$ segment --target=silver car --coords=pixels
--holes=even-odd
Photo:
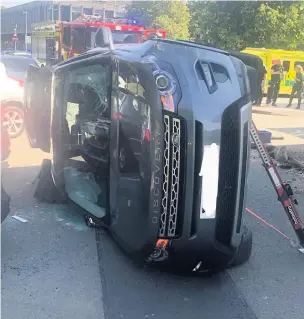
[[[11,138],[15,138],[22,134],[24,127],[23,97],[24,87],[24,81],[27,69],[30,64],[38,66],[36,61],[29,57],[9,55],[2,55],[1,58],[0,69],[1,85],[0,89],[1,109],[1,121],[3,125],[7,130]]]

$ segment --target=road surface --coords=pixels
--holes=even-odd
[[[254,232],[254,244],[252,257],[247,264],[210,278],[188,278],[159,273],[155,271],[139,269],[128,260],[105,233],[86,228],[81,211],[73,206],[50,205],[38,203],[32,198],[33,187],[32,183],[38,171],[42,155],[29,149],[23,136],[14,141],[10,163],[11,167],[4,169],[3,177],[6,189],[12,196],[12,212],[2,226],[2,319],[44,319],[48,318],[65,319],[114,319],[118,318],[131,319],[155,318],[160,319],[198,319],[249,319],[253,318],[282,319],[304,318],[304,279],[303,274],[304,256],[297,252],[283,236],[266,226],[250,213],[246,214],[246,223]],[[248,206],[260,216],[289,236],[294,236],[291,228],[263,170],[258,159],[253,156],[250,169],[249,183]],[[298,184],[304,185],[303,175],[287,174],[287,179],[297,178]],[[304,192],[299,189],[297,196],[301,204],[302,216],[304,212]],[[11,217],[15,215],[24,218],[27,222],[22,222]]]

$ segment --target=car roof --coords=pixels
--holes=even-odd
[[[259,71],[263,70],[263,60],[258,56],[252,54],[241,52],[234,51],[230,50],[231,51],[228,51],[230,55],[235,57],[242,61],[242,62],[248,66],[252,67]]]
[[[8,54],[30,54],[30,52],[28,51],[16,50],[18,51],[10,50],[3,50],[3,53]]]
[[[4,61],[4,62],[7,61],[14,62],[14,61],[22,63],[23,60],[26,63],[34,63],[38,65],[39,64],[36,59],[33,58],[29,56],[11,55],[7,55],[3,54],[5,55],[1,55],[1,62]]]
[[[16,59],[21,60],[32,60],[36,61],[30,56],[16,55],[6,54],[2,54],[1,56],[1,60],[9,59],[11,60],[15,59],[18,60]]]

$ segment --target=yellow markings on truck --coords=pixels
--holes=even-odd
[[[43,38],[50,37],[59,37],[59,32],[47,31],[32,31],[32,37],[39,37]]]
[[[280,90],[280,94],[290,94],[293,84],[294,86],[296,73],[295,70],[295,66],[299,64],[304,67],[304,51],[291,51],[276,49],[254,48],[247,48],[241,52],[252,54],[258,56],[262,59],[267,72],[265,84],[265,90],[267,90],[267,85],[271,78],[271,66],[279,60],[283,68],[283,72],[281,80]]]

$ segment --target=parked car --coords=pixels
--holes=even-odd
[[[31,53],[26,51],[4,51],[3,54],[17,56],[31,57]]]
[[[0,70],[1,82],[0,94],[1,104],[1,120],[3,125],[7,130],[10,137],[15,138],[22,134],[24,127],[23,95],[24,91],[24,81],[27,69],[29,65],[33,65],[38,66],[37,62],[33,59],[29,57],[9,55],[1,55],[1,62]]]

